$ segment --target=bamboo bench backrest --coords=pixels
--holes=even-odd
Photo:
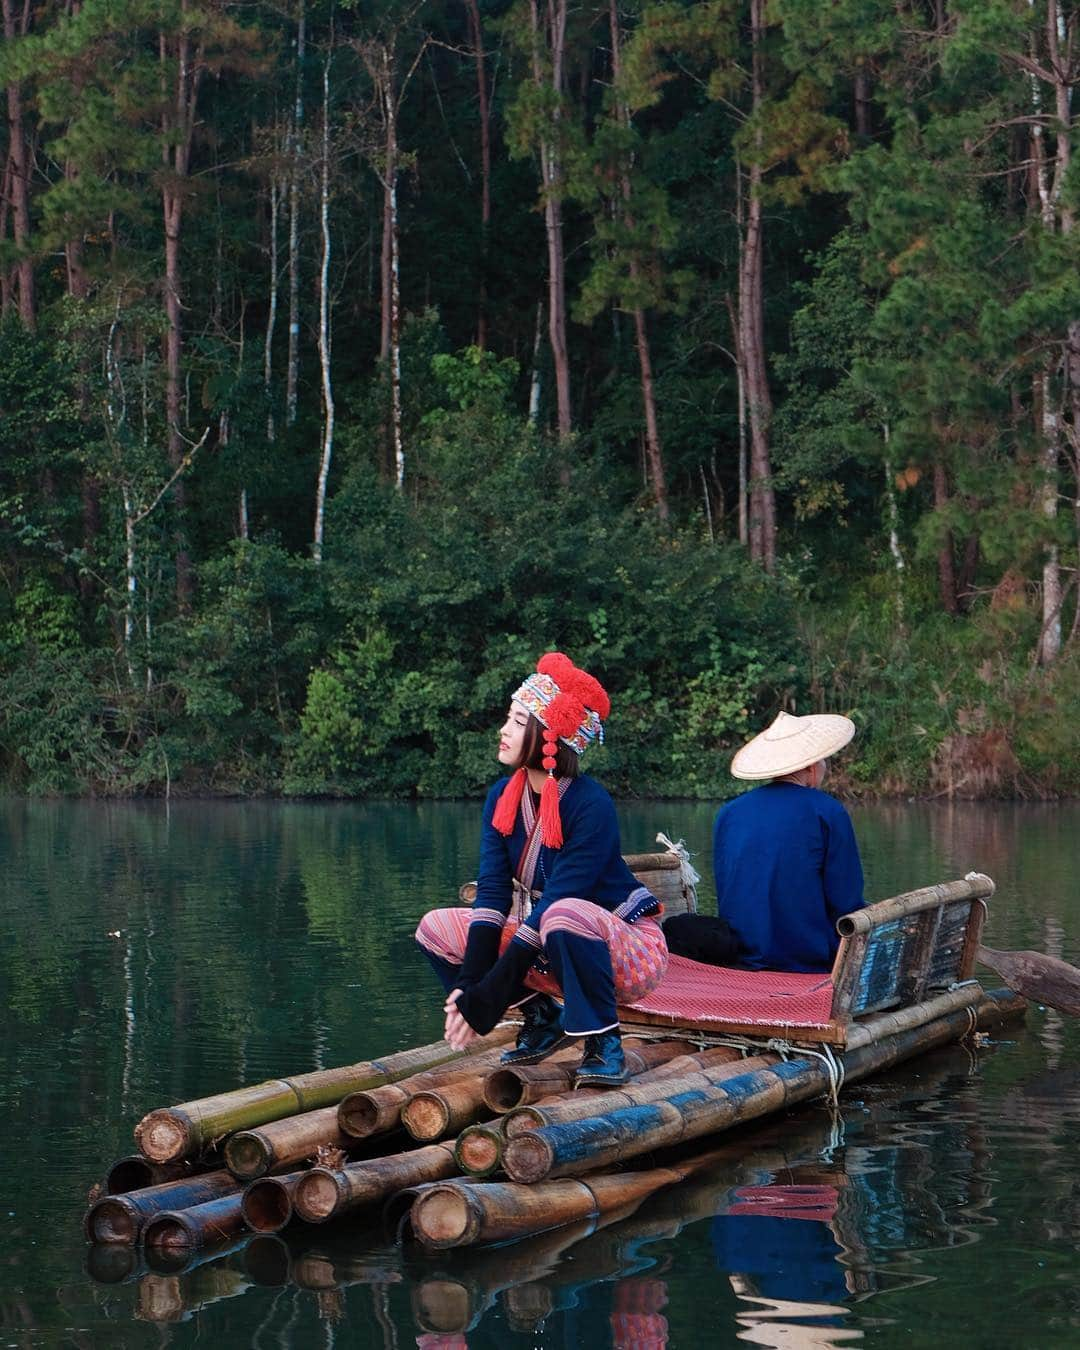
[[[647,888],[664,905],[665,917],[681,913],[695,913],[697,909],[696,887],[683,880],[680,860],[674,853],[656,853],[624,855],[624,860],[641,884]],[[470,905],[474,902],[476,893],[476,881],[464,883],[459,892],[459,897],[464,904]]]
[[[962,880],[943,883],[878,902],[839,920],[841,942],[831,976],[835,987],[832,1011],[833,1021],[845,1023],[872,1012],[905,1007],[971,979],[988,900],[995,888],[992,879],[974,872]]]

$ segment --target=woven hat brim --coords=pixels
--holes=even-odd
[[[832,755],[847,745],[855,734],[855,725],[849,718],[834,714],[816,714],[787,720],[796,724],[789,733],[780,739],[770,738],[775,726],[766,729],[736,753],[731,763],[731,772],[734,777],[745,780],[766,780],[796,772]]]

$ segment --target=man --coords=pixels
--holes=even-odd
[[[730,770],[737,779],[769,781],[723,806],[716,816],[713,839],[718,921],[702,920],[694,927],[681,915],[664,926],[670,949],[679,954],[745,969],[808,972],[829,972],[838,948],[836,919],[863,906],[863,873],[850,817],[841,802],[821,790],[827,759],[850,741],[856,729],[849,718],[836,715],[792,716],[782,711],[771,725],[736,753]]]

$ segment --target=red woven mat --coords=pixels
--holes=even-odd
[[[746,971],[706,965],[672,954],[663,981],[652,993],[628,1007],[632,1009],[688,1022],[817,1028],[829,1026],[834,987],[829,975]]]

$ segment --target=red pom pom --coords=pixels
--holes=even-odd
[[[557,761],[553,756],[547,755],[542,759],[542,767],[549,772],[553,772],[556,767]]]
[[[509,779],[501,794],[492,817],[493,827],[507,837],[512,833],[523,794],[527,776],[525,768],[519,768]]]
[[[545,719],[553,735],[565,739],[572,738],[580,726],[585,722],[587,714],[584,704],[574,696],[561,693],[545,708]]]
[[[550,756],[555,754],[557,750],[557,746],[555,740],[549,737],[546,737],[543,743],[543,753]]]
[[[551,652],[542,657],[537,665],[537,673],[548,674],[559,686],[561,693],[569,695],[598,713],[601,719],[606,719],[610,712],[610,699],[603,687],[594,677],[579,668],[563,653]],[[576,725],[581,725],[582,717]]]

